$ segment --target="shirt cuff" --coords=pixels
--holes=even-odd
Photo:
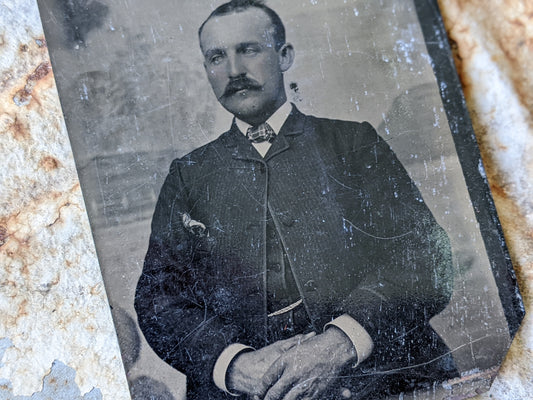
[[[216,386],[220,389],[224,391],[233,396],[240,396],[237,394],[231,393],[227,387],[226,384],[227,373],[230,365],[237,355],[244,351],[249,350],[254,350],[252,347],[237,343],[230,345],[224,349],[220,355],[215,363],[213,370],[213,380]]]
[[[352,367],[356,367],[367,358],[368,358],[372,351],[374,346],[373,340],[364,328],[354,319],[347,314],[343,314],[325,325],[323,330],[325,330],[330,326],[334,326],[341,330],[351,341],[356,351],[357,357],[356,364]]]

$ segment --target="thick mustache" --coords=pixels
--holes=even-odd
[[[238,78],[233,80],[229,82],[223,94],[224,97],[230,96],[241,90],[261,90],[262,86],[257,82],[251,79],[245,77],[243,78]]]

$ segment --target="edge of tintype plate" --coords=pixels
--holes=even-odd
[[[491,263],[492,271],[494,275],[507,321],[511,338],[515,336],[525,314],[510,256],[505,242],[501,225],[498,219],[496,210],[484,169],[483,163],[470,118],[462,92],[460,82],[451,55],[451,49],[448,43],[446,33],[436,0],[415,0],[417,12],[426,43],[428,52],[432,60],[431,64],[438,82],[443,103],[452,135],[467,184],[470,197]]]
[[[533,78],[531,72],[533,66],[533,2],[521,0],[486,0],[440,0],[439,4],[452,46],[456,65],[462,85],[492,192],[517,276],[527,313],[489,392],[479,396],[478,400],[491,398],[506,399],[530,398],[533,390],[533,382],[530,378],[533,374],[533,323],[530,311],[533,300],[531,295],[533,263],[533,209],[531,202],[533,175]]]
[[[531,148],[526,139],[532,135],[531,107],[533,79],[527,79],[528,66],[533,67],[533,56],[527,56],[527,48],[533,47],[533,32],[526,29],[528,22],[533,23],[533,5],[518,1],[514,4],[459,0],[415,0],[417,12],[452,133],[472,202],[484,240],[505,312],[511,338],[515,338],[501,368],[497,366],[489,370],[476,371],[445,383],[443,387],[448,394],[442,398],[459,399],[469,398],[479,395],[476,399],[503,398],[527,398],[533,387],[530,378],[533,365],[529,356],[532,352],[531,331],[528,315],[525,319],[525,309],[530,303],[527,270],[533,266],[533,242],[531,222],[527,217],[533,210],[527,199],[531,193],[529,186],[522,187],[516,184],[516,180],[533,181]],[[488,89],[494,79],[503,80],[500,91]],[[513,141],[515,153],[509,152],[504,144],[507,139]],[[521,139],[512,138],[514,128],[525,133]],[[507,117],[508,108],[513,106],[518,109],[511,118]],[[521,145],[525,154],[518,154],[515,147]],[[508,124],[501,124],[502,117],[506,117]],[[514,5],[514,12],[508,11]],[[487,58],[493,62],[485,63]]]

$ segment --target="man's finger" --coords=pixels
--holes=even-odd
[[[300,383],[296,385],[283,397],[283,400],[311,400],[312,398],[308,393],[309,389],[307,384],[305,383]]]
[[[301,342],[303,342],[315,336],[316,336],[316,332],[313,331],[308,333],[304,335],[303,336]]]
[[[264,400],[280,400],[284,399],[284,395],[289,391],[292,386],[292,382],[289,378],[282,376],[268,391],[265,395]]]
[[[262,379],[262,383],[266,388],[270,388],[276,384],[281,378],[285,369],[286,365],[282,358],[280,358],[272,364],[264,374]]]

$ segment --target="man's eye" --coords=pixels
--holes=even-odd
[[[211,56],[209,60],[210,64],[217,65],[221,63],[223,58],[222,55],[218,54],[218,55]]]
[[[243,53],[246,55],[254,55],[258,53],[258,49],[253,47],[248,47],[244,49]]]

